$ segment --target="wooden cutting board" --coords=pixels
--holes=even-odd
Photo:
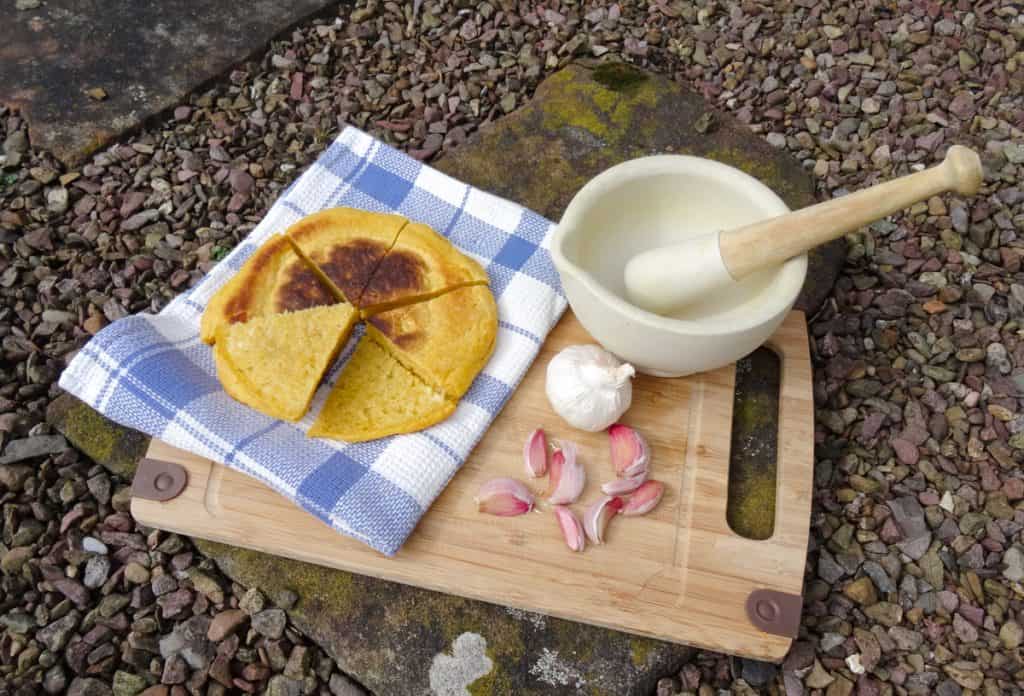
[[[652,448],[652,477],[668,484],[662,503],[646,517],[612,518],[605,543],[574,554],[565,545],[549,505],[541,503],[541,511],[510,519],[478,514],[473,498],[483,481],[500,476],[524,478],[523,445],[528,434],[539,425],[552,437],[577,441],[589,479],[577,511],[600,495],[599,484],[612,478],[607,433],[588,434],[570,429],[551,411],[543,391],[547,360],[568,344],[593,342],[569,311],[490,430],[396,556],[390,559],[336,532],[254,479],[154,440],[147,456],[179,464],[188,474],[182,493],[164,503],[135,496],[131,511],[139,523],[390,580],[648,636],[764,660],[782,660],[798,625],[811,505],[813,458],[812,376],[804,315],[793,311],[768,344],[781,358],[776,514],[773,537],[758,542],[736,535],[725,522],[735,367],[680,379],[636,377],[633,404],[624,421],[642,430]],[[153,467],[141,466],[135,482],[141,484]],[[530,484],[540,492],[546,479]]]

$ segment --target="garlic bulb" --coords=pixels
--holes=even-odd
[[[600,431],[615,423],[630,406],[632,395],[631,379],[635,374],[634,368],[626,363],[622,363],[610,353],[596,345],[578,345],[565,348],[549,361],[547,370],[546,393],[553,409],[572,426],[582,430],[593,432]]]

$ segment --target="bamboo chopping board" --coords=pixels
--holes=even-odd
[[[501,475],[525,479],[522,448],[528,434],[540,425],[551,439],[566,438],[578,442],[589,480],[576,510],[600,496],[600,484],[613,478],[607,434],[572,430],[551,411],[543,391],[547,361],[566,345],[593,342],[569,311],[542,347],[541,354],[490,430],[396,556],[388,558],[336,532],[254,479],[154,439],[147,457],[179,464],[188,473],[184,491],[167,501],[133,497],[132,514],[142,524],[395,581],[666,640],[771,661],[782,660],[796,631],[807,546],[813,471],[812,379],[804,315],[793,311],[767,345],[779,354],[781,365],[776,511],[773,537],[758,542],[736,535],[725,521],[735,366],[683,379],[636,377],[632,407],[622,421],[641,429],[652,449],[652,477],[667,483],[661,504],[646,517],[612,518],[605,543],[574,554],[565,545],[549,505],[540,502],[541,511],[508,519],[478,513],[473,499],[482,482]],[[539,492],[547,485],[544,479],[529,484]]]

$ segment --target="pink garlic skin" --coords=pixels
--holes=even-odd
[[[650,455],[649,448],[645,439],[637,430],[622,424],[615,424],[608,428],[612,461],[616,475],[620,478],[629,478],[648,472]]]
[[[554,514],[562,532],[565,541],[567,545],[572,551],[579,552],[585,548],[585,537],[582,524],[577,516],[568,508],[557,504],[553,509]]]
[[[583,521],[584,529],[588,538],[595,544],[602,545],[606,527],[611,518],[620,511],[624,504],[623,498],[604,496],[589,506],[585,512]]]
[[[534,501],[533,495],[523,483],[511,478],[498,478],[485,482],[480,488],[476,499],[479,512],[500,516],[514,516],[526,513],[533,509]]]
[[[524,446],[524,458],[527,475],[533,478],[538,478],[543,476],[547,473],[548,467],[547,454],[548,456],[547,440],[544,432],[541,428],[537,428],[528,437]]]
[[[585,487],[586,479],[586,473],[584,468],[577,458],[577,447],[573,442],[563,441],[559,449],[553,455],[549,473],[550,485],[549,503],[558,504],[571,504],[577,500]]]
[[[611,496],[623,495],[631,492],[635,490],[646,481],[648,473],[645,471],[636,476],[624,478],[618,478],[613,481],[602,484],[601,489],[604,494]]]
[[[620,512],[625,516],[637,516],[646,514],[657,506],[664,494],[665,486],[661,481],[649,480],[640,486],[628,496]]]

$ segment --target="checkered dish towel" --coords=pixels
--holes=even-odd
[[[567,304],[548,251],[552,223],[527,209],[457,181],[355,129],[349,127],[279,199],[249,237],[188,292],[176,298],[158,315],[140,314],[117,321],[98,333],[76,356],[60,378],[60,386],[111,419],[259,479],[339,531],[360,540],[388,556],[394,554],[488,428],[526,372]],[[262,242],[308,214],[337,205],[402,215],[433,227],[487,270],[498,307],[499,327],[494,354],[450,418],[424,431],[354,444],[305,437],[307,431],[341,369],[337,367],[318,391],[309,414],[297,424],[269,418],[231,399],[217,381],[212,350],[199,339],[199,321],[209,299],[241,266]],[[354,347],[353,340],[342,355],[347,359]]]

